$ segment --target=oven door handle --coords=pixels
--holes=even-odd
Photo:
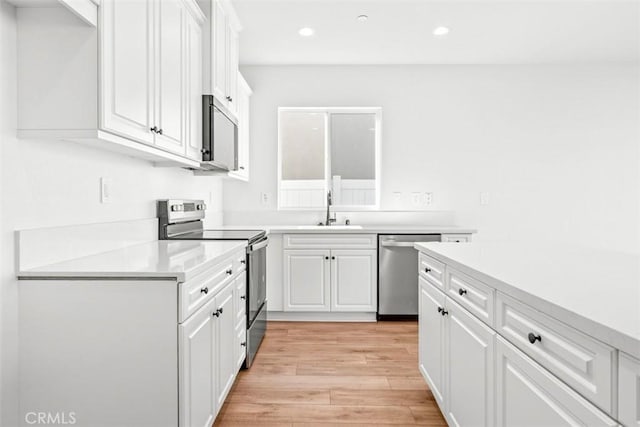
[[[267,246],[268,244],[268,239],[264,239],[264,240],[248,247],[248,252],[253,252],[261,249]]]

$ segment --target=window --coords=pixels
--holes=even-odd
[[[375,209],[379,206],[380,174],[380,142],[381,108],[280,108],[278,112],[279,128],[278,155],[278,209],[318,209],[326,207],[327,192],[331,191],[333,205],[339,210]]]

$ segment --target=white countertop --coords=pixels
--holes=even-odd
[[[186,281],[214,265],[234,252],[246,247],[246,241],[154,241],[107,252],[25,270],[18,273],[18,278],[121,278],[144,279],[174,279],[179,282]]]
[[[529,244],[497,244],[415,243],[417,249],[463,272],[470,274],[498,290],[515,298],[612,346],[634,355],[640,358],[640,255],[636,254],[562,248],[552,245],[540,247]]]
[[[339,224],[330,226],[304,225],[290,225],[263,225],[241,226],[226,226],[222,228],[231,229],[261,229],[265,230],[270,234],[300,233],[303,234],[328,233],[345,234],[472,234],[477,232],[477,230],[468,228],[462,228],[454,226],[422,225],[396,225],[392,224],[368,225],[358,225],[344,226]]]

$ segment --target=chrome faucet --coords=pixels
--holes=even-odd
[[[330,226],[331,224],[336,222],[335,213],[333,219],[331,216],[330,208],[332,204],[332,194],[330,190],[327,193],[327,203],[326,220],[325,224],[326,226]]]

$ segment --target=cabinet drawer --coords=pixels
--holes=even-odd
[[[376,235],[366,234],[333,234],[330,232],[326,234],[290,234],[284,235],[284,249],[340,249],[344,248],[357,249],[377,249],[377,243]]]
[[[497,388],[496,392],[497,426],[506,427],[526,425],[531,426],[618,426],[616,422],[607,416],[562,382],[520,351],[498,336],[496,348],[497,356]]]
[[[496,328],[499,333],[597,406],[608,413],[612,413],[613,389],[612,375],[616,354],[614,349],[576,330],[499,292],[497,297]]]
[[[481,320],[491,326],[493,326],[494,320],[495,290],[473,278],[448,267],[447,272],[448,279],[447,294]]]
[[[419,257],[419,275],[421,276],[430,283],[442,291],[445,291],[444,283],[445,275],[445,264],[442,263],[420,252]]]
[[[220,263],[189,281],[181,284],[179,310],[179,321],[181,322],[185,320],[207,301],[217,293],[228,283],[232,280],[233,274],[234,258],[231,257]]]
[[[445,234],[441,235],[441,241],[444,242],[454,242],[461,243],[470,242],[471,240],[471,236],[466,234]]]

